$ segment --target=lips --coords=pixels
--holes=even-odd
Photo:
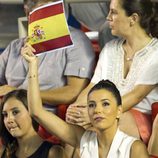
[[[13,126],[15,127],[11,127],[7,128],[10,130],[8,131],[13,131],[13,130],[17,129],[17,126]]]
[[[98,121],[102,121],[104,118],[100,116],[96,116],[98,117],[94,117],[94,120],[98,122]]]

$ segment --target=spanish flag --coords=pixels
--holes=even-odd
[[[30,13],[29,18],[29,26],[28,28],[29,42],[35,49],[37,54],[48,51],[53,50],[64,48],[73,45],[67,23],[64,11],[64,8],[63,1],[60,1],[56,2],[52,2],[37,8]]]

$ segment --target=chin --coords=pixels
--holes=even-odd
[[[111,34],[114,36],[121,37],[122,34],[117,31],[113,29],[111,29]]]
[[[111,34],[114,36],[119,36],[115,30],[111,30]]]
[[[94,127],[98,130],[101,131],[106,129],[107,128],[104,123],[98,123],[100,124],[96,124],[92,127]]]
[[[21,136],[21,135],[17,133],[11,133],[11,135],[16,138],[22,137]]]
[[[13,137],[18,138],[19,138],[23,135],[21,133],[17,132],[12,132],[10,133]]]

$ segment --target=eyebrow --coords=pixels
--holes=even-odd
[[[109,10],[117,12],[117,9],[112,8]]]
[[[110,100],[108,99],[101,99],[101,101],[109,101],[110,103]],[[96,102],[92,100],[89,100],[91,101],[87,101],[90,102]]]
[[[16,110],[19,109],[17,108],[19,107],[14,107],[9,110],[13,110],[11,111]],[[2,112],[7,112],[4,110],[2,110]]]

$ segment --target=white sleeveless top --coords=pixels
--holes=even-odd
[[[136,139],[137,141],[137,138],[132,137],[126,134],[118,129],[116,133],[109,151],[107,158],[129,158],[130,156],[130,152],[131,146]],[[86,131],[83,135],[81,139],[80,146],[80,154],[81,158],[99,158],[98,146],[97,135],[95,132],[91,131]]]

